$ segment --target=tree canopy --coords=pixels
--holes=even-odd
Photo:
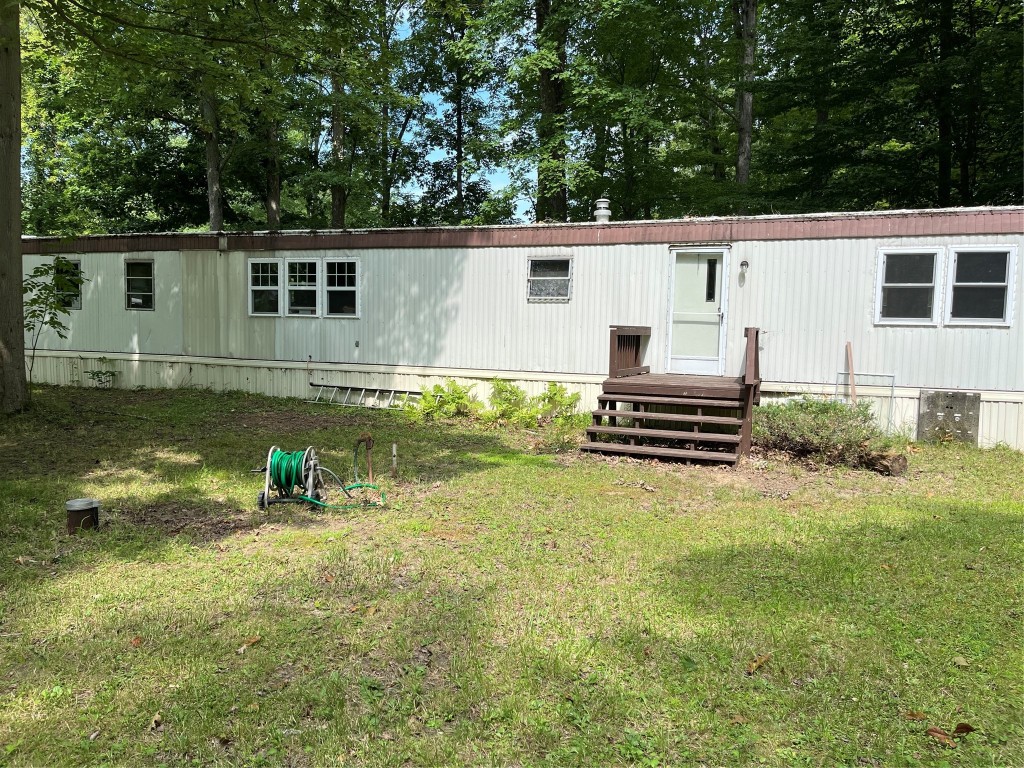
[[[1018,203],[1022,198],[1021,8],[987,0],[843,1],[606,0],[585,4],[569,0],[306,0],[288,5],[264,0],[71,0],[36,3],[23,11],[25,231],[38,234],[197,228],[349,227],[509,222],[522,210],[538,220],[587,220],[595,197],[610,196],[616,218]]]

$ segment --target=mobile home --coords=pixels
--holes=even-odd
[[[938,406],[930,392],[961,394],[976,412],[939,414],[978,422],[966,427],[982,446],[1004,443],[1024,449],[1024,272],[1018,260],[1024,237],[1024,208],[985,208],[510,226],[341,231],[90,236],[71,239],[25,238],[25,272],[58,253],[76,263],[86,279],[79,296],[72,297],[67,340],[45,332],[36,353],[35,380],[89,386],[105,370],[119,387],[210,387],[309,398],[321,384],[359,392],[359,401],[385,405],[395,393],[418,392],[449,377],[478,384],[481,397],[494,377],[516,381],[533,392],[552,380],[582,393],[588,407],[595,407],[609,373],[609,330],[613,325],[644,329],[639,362],[654,375],[739,376],[745,366],[746,328],[759,328],[760,386],[765,398],[801,393],[850,397],[852,381],[860,397],[870,398],[883,425],[916,433]]]

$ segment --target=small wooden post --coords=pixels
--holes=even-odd
[[[849,379],[849,386],[851,402],[855,407],[857,404],[857,398],[852,347],[852,342],[848,341],[846,344],[846,356]]]
[[[391,459],[392,457],[392,472],[394,477],[397,477],[398,473],[397,445],[397,443],[393,443],[392,446]]]

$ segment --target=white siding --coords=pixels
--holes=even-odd
[[[876,326],[874,322],[876,263],[878,248],[903,245],[948,247],[955,245],[1016,245],[1021,252],[1024,238],[1017,236],[958,237],[747,242],[735,244],[731,261],[732,290],[729,311],[729,345],[726,370],[740,372],[743,354],[742,327],[755,325],[763,329],[761,360],[763,378],[775,382],[835,383],[837,372],[846,371],[845,342],[852,341],[855,372],[896,375],[896,386],[938,389],[999,390],[1020,391],[1024,388],[1024,324],[1021,310],[1024,297],[1024,270],[1019,257],[1015,279],[1016,313],[1010,328]],[[745,259],[750,263],[743,285],[739,284],[739,263]],[[944,302],[944,279],[940,278],[938,301]]]

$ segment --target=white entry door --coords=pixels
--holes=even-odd
[[[675,373],[710,375],[722,375],[724,350],[726,261],[727,251],[723,250],[676,251],[673,274],[672,313],[670,333],[670,348],[669,371]]]

